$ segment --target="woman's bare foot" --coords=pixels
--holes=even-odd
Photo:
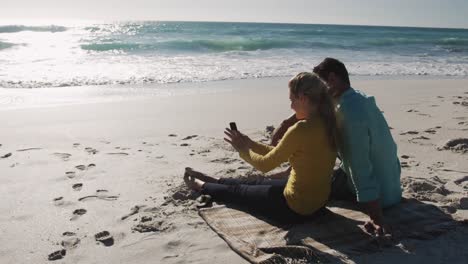
[[[184,177],[189,176],[196,178],[204,182],[214,183],[218,183],[218,179],[207,175],[201,172],[196,171],[189,167],[186,167]]]
[[[201,191],[203,186],[205,182],[202,181],[191,176],[185,175],[184,176],[184,180],[187,186],[188,187],[193,190],[197,191]]]

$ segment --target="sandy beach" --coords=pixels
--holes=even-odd
[[[268,141],[267,126],[275,126],[290,113],[286,77],[265,79],[179,84],[155,88],[147,87],[133,94],[135,87],[112,88],[78,87],[31,89],[0,89],[0,192],[2,198],[0,204],[0,263],[49,263],[48,255],[65,248],[66,254],[55,263],[248,263],[228,246],[200,217],[191,194],[183,184],[183,170],[188,166],[219,177],[236,177],[256,173],[223,139],[223,131],[230,121],[235,121],[241,131],[258,140]],[[457,218],[468,219],[468,79],[428,79],[354,80],[351,76],[353,87],[375,97],[391,128],[402,164],[402,187],[406,196],[437,205]],[[427,241],[407,241],[407,253],[388,248],[378,253],[349,258],[349,263],[468,263],[467,225]],[[448,140],[463,139],[447,145]]]

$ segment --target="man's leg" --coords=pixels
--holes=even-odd
[[[345,172],[340,168],[333,170],[331,191],[329,200],[339,200],[356,201],[356,196],[349,188],[348,182],[348,178]]]

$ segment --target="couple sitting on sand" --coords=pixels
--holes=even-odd
[[[313,69],[313,73],[306,72],[300,73],[289,81],[289,98],[295,114],[282,122],[279,128],[273,132],[271,146],[253,141],[247,136],[236,130],[226,129],[227,140],[239,153],[241,158],[263,172],[268,172],[287,160],[292,166],[287,170],[267,178],[259,178],[254,180],[211,177],[186,167],[184,178],[190,188],[210,196],[215,200],[242,205],[272,219],[283,222],[297,222],[310,218],[330,200],[350,200],[359,203],[371,218],[364,226],[368,232],[378,235],[384,234],[388,231],[382,215],[382,208],[397,204],[401,198],[400,175],[401,170],[397,154],[397,148],[384,117],[372,98],[351,88],[347,70],[342,62],[332,58],[327,58]],[[337,153],[341,163],[340,168],[334,169]]]

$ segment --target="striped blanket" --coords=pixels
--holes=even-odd
[[[199,214],[218,235],[227,242],[232,249],[251,263],[301,263],[334,262],[343,262],[351,255],[375,252],[383,249],[380,244],[360,226],[367,220],[368,216],[348,204],[335,204],[327,207],[324,213],[312,220],[302,224],[290,225],[284,225],[276,224],[238,209],[222,206],[200,209]],[[398,205],[384,211],[385,219],[393,229],[395,244],[405,238],[424,239],[429,239],[445,232],[457,226],[458,222],[435,206],[412,199],[405,200]]]

